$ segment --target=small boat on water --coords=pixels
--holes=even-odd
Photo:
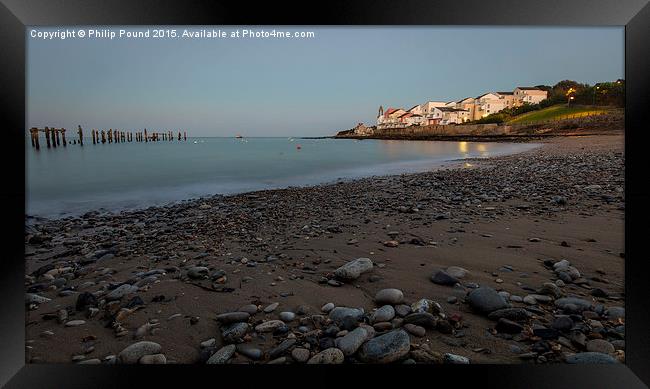
[[[234,137],[239,139],[242,138],[243,138],[243,136],[239,134],[238,134]]]

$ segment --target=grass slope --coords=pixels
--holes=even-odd
[[[508,124],[532,123],[550,120],[554,120],[605,113],[611,110],[613,108],[603,107],[587,107],[583,106],[573,107],[568,107],[564,104],[560,105],[556,105],[536,111],[529,112],[517,116],[509,121]]]

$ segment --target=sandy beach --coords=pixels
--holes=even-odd
[[[313,187],[262,191],[226,197],[222,196],[113,215],[87,214],[81,217],[52,220],[28,226],[25,234],[27,363],[58,363],[326,363],[548,363],[583,362],[589,359],[624,361],[624,139],[622,133],[611,135],[549,138],[532,151],[509,156],[459,162],[452,168],[422,173],[370,178]],[[373,264],[354,275],[349,262],[367,257]]]

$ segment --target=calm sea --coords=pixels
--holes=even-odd
[[[185,142],[165,142],[102,144],[69,145],[48,150],[42,138],[40,151],[33,150],[28,139],[26,154],[27,214],[49,218],[78,215],[91,210],[116,211],[134,209],[216,194],[230,194],[265,189],[311,185],[344,179],[422,171],[438,167],[456,159],[496,156],[524,151],[538,146],[531,144],[412,141],[270,138],[190,138]]]

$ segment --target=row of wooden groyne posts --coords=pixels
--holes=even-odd
[[[170,130],[163,132],[147,132],[147,129],[138,132],[117,130],[109,129],[108,131],[104,130],[91,129],[92,139],[93,144],[137,142],[150,142],[182,140],[187,142],[187,134],[184,130],[182,135],[179,130],[176,138],[174,131]],[[29,130],[31,138],[32,147],[38,150],[40,149],[40,132],[45,134],[47,148],[66,147],[69,143],[83,146],[84,142],[84,136],[82,127],[78,125],[77,134],[78,137],[70,142],[66,140],[66,128],[39,128],[33,127]]]

